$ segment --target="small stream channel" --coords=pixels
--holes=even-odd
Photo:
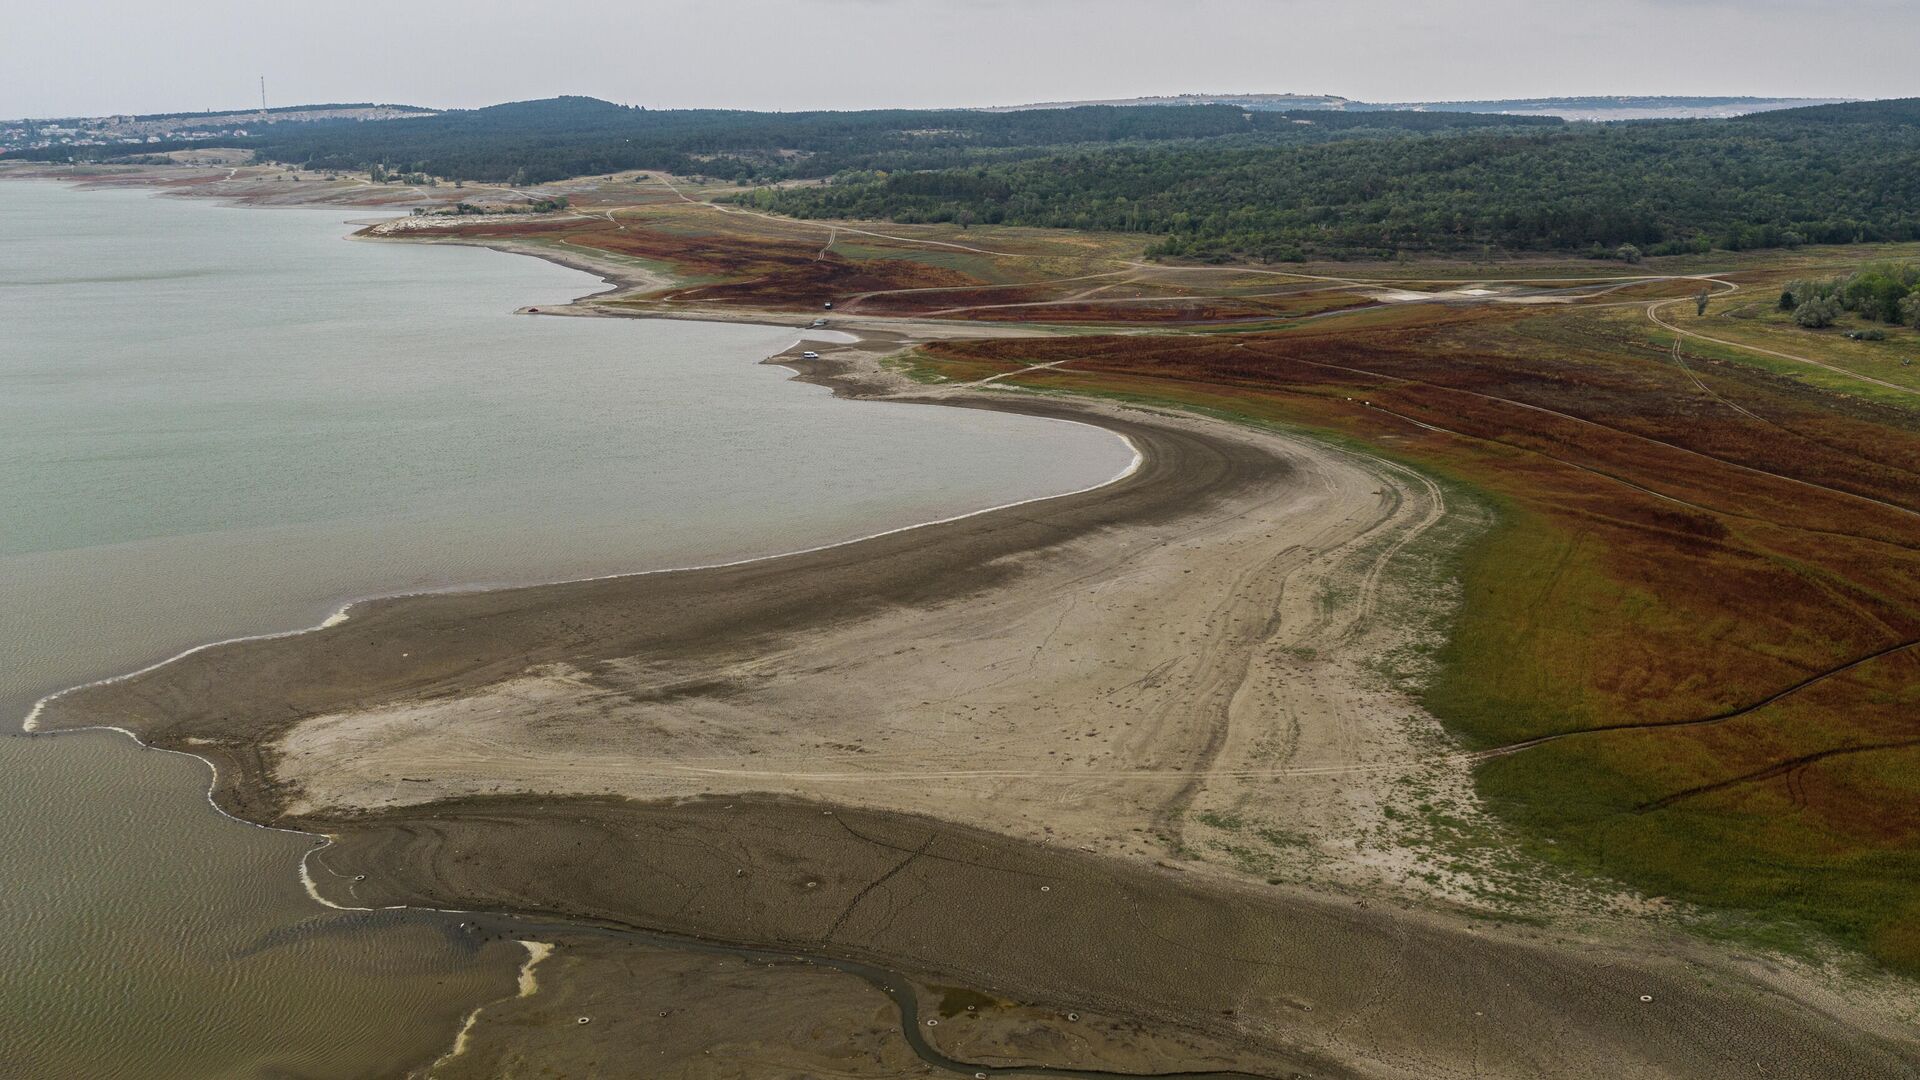
[[[885,994],[897,1009],[901,1036],[917,1056],[928,1065],[963,1077],[1035,1076],[1077,1078],[1149,1078],[1153,1080],[1278,1080],[1266,1074],[1232,1071],[1129,1072],[1044,1065],[1003,1066],[968,1062],[952,1058],[928,1041],[913,982],[907,975],[875,965],[820,953],[740,945],[607,924],[566,922],[492,914],[470,916],[460,925],[481,940],[556,937],[596,937],[703,955],[729,957],[769,966],[793,965],[826,968],[857,976]]]

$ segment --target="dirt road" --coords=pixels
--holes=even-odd
[[[1681,327],[1665,318],[1660,310],[1684,300],[1659,300],[1646,305],[1646,316],[1657,325],[1675,335],[1823,369],[1846,378],[1907,394],[1920,394],[1914,388],[1890,382],[1826,362],[1750,344],[1717,338]],[[1728,286],[1728,293],[1738,291],[1738,285],[1717,279],[1705,279],[1715,284]]]

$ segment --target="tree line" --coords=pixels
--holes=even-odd
[[[963,221],[1150,233],[1163,237],[1149,249],[1156,256],[1209,259],[1252,257],[1272,261],[1486,248],[1514,251],[1633,251],[1653,254],[1920,239],[1920,100],[1780,111],[1735,119],[1459,130],[1395,139],[1346,139],[1298,145],[1195,145],[1091,148],[1030,160],[920,173],[849,171],[823,185],[754,192],[745,198],[766,209],[802,217],[857,217],[909,222]]]
[[[652,110],[569,96],[378,123],[282,123],[240,142],[265,158],[316,171],[364,170],[393,175],[525,185],[640,168],[737,181],[742,202],[800,217],[1006,224],[1150,233],[1153,256],[1221,261],[1247,257],[1270,261],[1478,250],[1584,252],[1610,257],[1920,239],[1920,99],[1811,107],[1726,119],[1571,125],[1553,118],[1422,111],[1258,111],[1232,105],[1090,106],[998,112],[944,110],[766,113],[720,110]],[[98,158],[112,149],[61,149],[46,153]],[[769,186],[795,179],[830,179],[825,185]]]
[[[388,173],[429,175],[450,181],[532,184],[639,168],[753,183],[828,176],[855,170],[924,171],[1033,159],[1079,148],[1189,144],[1274,145],[1478,129],[1561,127],[1558,119],[1413,112],[1341,113],[1262,113],[1228,105],[1148,107],[1092,106],[996,112],[972,110],[891,110],[773,113],[720,110],[648,110],[582,97],[564,97],[376,123],[328,121],[277,124],[234,142],[264,158],[316,171],[368,171],[377,166]],[[102,159],[125,150],[63,147],[46,152],[63,158]],[[147,145],[143,154],[179,147]]]

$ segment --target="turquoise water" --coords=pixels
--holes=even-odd
[[[243,210],[122,190],[92,192],[18,181],[0,186],[0,712],[19,718],[42,693],[150,663],[209,639],[311,626],[346,599],[413,588],[534,581],[725,560],[803,547],[1095,483],[1126,467],[1131,450],[1093,429],[972,411],[838,401],[754,361],[793,343],[795,331],[763,327],[512,316],[519,305],[560,302],[597,287],[591,277],[533,260],[474,249],[346,242],[341,211]],[[510,988],[517,948],[474,945],[438,917],[327,912],[303,895],[292,869],[309,839],[229,822],[205,802],[206,766],[191,758],[141,751],[117,734],[0,737],[0,968],[0,1077],[369,1076],[444,1046],[465,1010]]]

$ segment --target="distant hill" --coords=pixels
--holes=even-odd
[[[172,148],[215,140],[227,141],[249,137],[270,127],[362,123],[436,116],[435,111],[408,105],[365,103],[327,103],[258,109],[6,120],[0,122],[0,153],[55,149],[148,147],[163,144]]]
[[[1363,107],[1433,111],[1451,111],[1529,116],[1553,116],[1572,121],[1614,121],[1664,119],[1716,119],[1840,102],[1845,99],[1764,98],[1754,97],[1620,96],[1592,96],[1396,104]]]
[[[988,111],[1014,111],[1067,108],[1079,105],[1132,106],[1231,105],[1250,110],[1288,111],[1331,110],[1354,112],[1407,111],[1494,114],[1520,116],[1550,116],[1567,120],[1598,121],[1658,119],[1725,118],[1769,111],[1839,103],[1846,99],[1685,96],[1590,96],[1385,103],[1370,103],[1332,95],[1258,94],[1190,94],[1077,102],[1059,102],[998,108]]]
[[[1339,96],[1265,93],[1246,94],[1197,94],[1063,101],[982,108],[986,112],[1012,112],[1061,109],[1090,106],[1124,107],[1155,106],[1229,105],[1251,110],[1283,111],[1327,109],[1335,110],[1348,108],[1360,104]]]
[[[237,119],[263,118],[268,122],[303,122],[318,119],[384,119],[435,115],[438,110],[409,105],[364,102],[360,103],[332,103],[277,106],[267,109],[240,109],[90,116],[24,118],[0,121],[0,125],[46,125],[99,127],[133,123],[168,122],[183,125],[193,125],[205,122],[227,122]]]
[[[1920,98],[1905,98],[1820,105],[1773,112],[1743,118],[1751,122],[1766,123],[1850,124],[1920,125]]]

